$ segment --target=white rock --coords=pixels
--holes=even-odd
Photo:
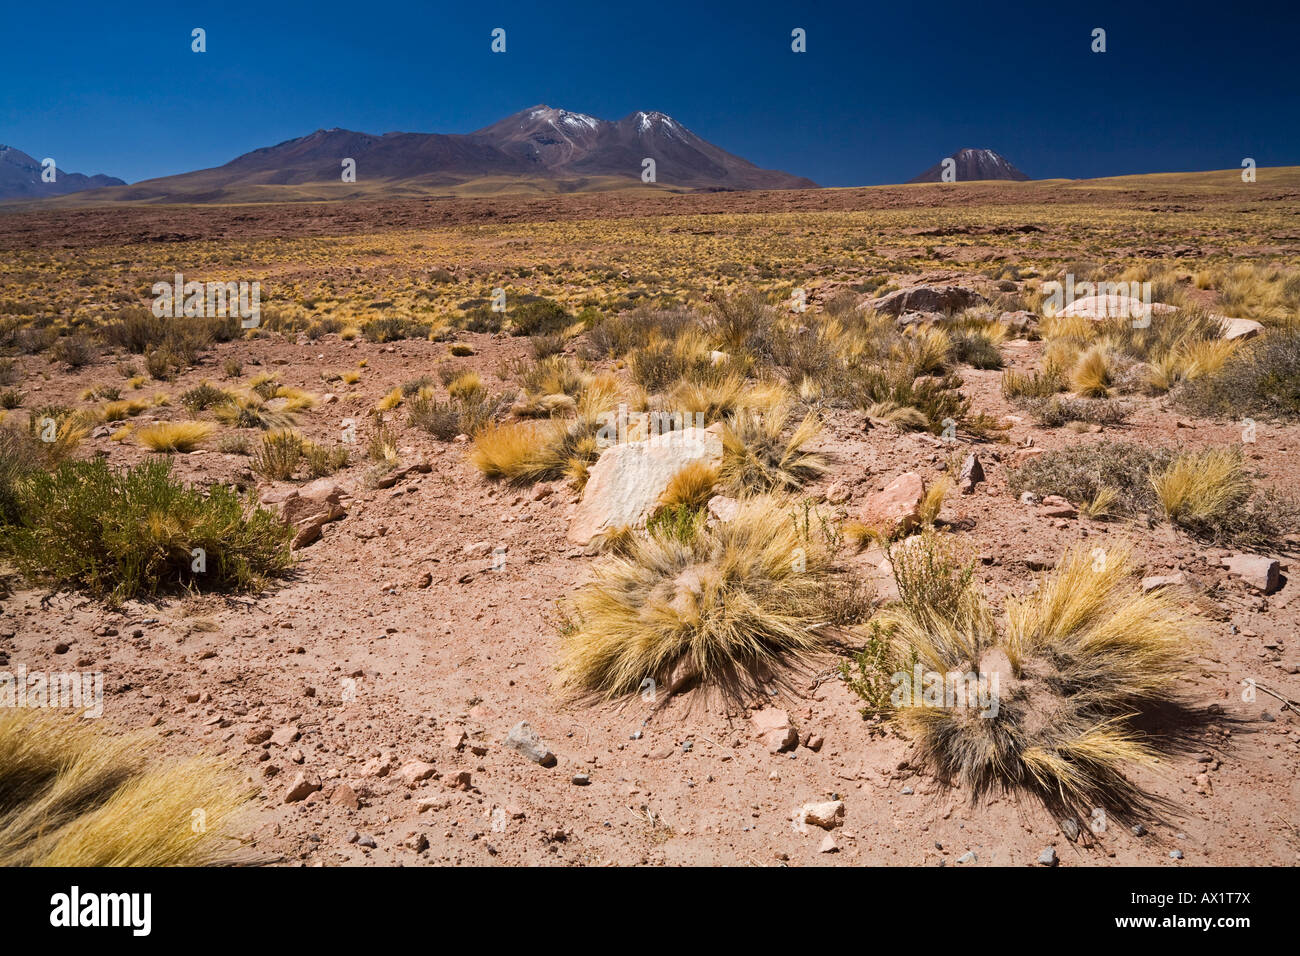
[[[722,455],[722,442],[715,434],[696,428],[688,428],[652,437],[645,441],[618,444],[606,449],[592,468],[568,533],[568,540],[573,544],[586,545],[599,535],[622,526],[642,526],[675,474],[688,465],[698,462],[717,465]]]

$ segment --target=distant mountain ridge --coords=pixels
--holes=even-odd
[[[1025,181],[1031,178],[994,150],[965,148],[947,158],[953,160],[954,181],[961,182],[980,180],[1002,180]],[[944,160],[936,164],[908,182],[913,183],[943,182]]]
[[[687,189],[729,190],[815,188],[812,180],[759,167],[706,141],[664,113],[637,111],[615,122],[538,104],[470,134],[392,132],[380,135],[335,128],[322,130],[238,156],[222,166],[150,180],[109,190],[84,199],[166,202],[241,201],[245,198],[347,198],[351,195],[374,195],[377,188],[395,193],[445,192],[482,182],[534,184],[551,192],[640,185],[644,159],[654,159],[657,184]],[[356,184],[345,183],[340,176],[344,159],[355,160]]]
[[[56,166],[54,182],[43,182],[41,162],[17,148],[0,144],[0,200],[15,199],[38,199],[107,186],[125,185],[124,180],[100,174],[89,176],[83,174],[67,172]]]

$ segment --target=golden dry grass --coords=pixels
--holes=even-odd
[[[572,625],[562,637],[560,684],[567,692],[611,697],[636,691],[647,677],[665,685],[675,672],[722,685],[758,668],[774,668],[811,662],[825,647],[820,632],[830,557],[822,538],[801,532],[789,500],[764,496],[742,501],[734,519],[683,538],[665,530],[632,537],[594,566],[591,577],[571,599]]]
[[[1180,454],[1163,470],[1151,476],[1151,481],[1166,517],[1177,523],[1206,524],[1252,496],[1253,484],[1245,472],[1242,457],[1237,450],[1224,448],[1213,448],[1202,451]]]
[[[213,433],[215,427],[212,423],[199,421],[165,422],[135,429],[134,436],[138,444],[153,451],[166,453],[187,452],[194,450]]]
[[[804,446],[821,432],[821,424],[814,413],[809,413],[787,434],[790,419],[788,406],[782,405],[764,414],[740,412],[726,420],[721,431],[723,457],[719,472],[719,480],[734,493],[783,491],[797,489],[826,470],[826,460],[822,455],[804,450]]]
[[[714,494],[719,478],[718,467],[705,462],[693,462],[680,469],[670,480],[658,503],[663,508],[683,507],[693,510],[703,508]]]
[[[197,866],[223,862],[239,847],[228,834],[230,824],[252,794],[216,760],[202,758],[180,761],[151,758],[143,737],[115,737],[88,722],[47,711],[11,709],[0,714],[0,866]]]
[[[993,789],[1028,788],[1053,804],[1077,810],[1100,806],[1124,812],[1148,805],[1152,798],[1123,774],[1131,762],[1151,762],[1158,741],[1142,736],[1130,719],[1147,707],[1177,704],[1179,683],[1187,676],[1195,646],[1192,623],[1180,594],[1163,588],[1143,594],[1134,577],[1128,549],[1070,551],[1030,596],[1008,602],[1000,637],[984,600],[969,582],[959,587],[957,597],[943,602],[910,601],[900,578],[905,604],[880,618],[892,637],[894,660],[917,660],[927,672],[977,671],[987,680],[997,679],[994,713],[946,700],[935,703],[905,697],[897,712],[903,730],[914,737],[923,756],[945,781],[956,781],[975,798]]]

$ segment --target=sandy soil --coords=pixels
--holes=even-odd
[[[916,769],[907,740],[869,725],[832,668],[783,697],[730,707],[697,692],[656,707],[638,697],[613,705],[561,705],[551,688],[558,647],[554,602],[574,588],[593,558],[574,555],[563,537],[576,497],[558,483],[547,496],[489,484],[465,459],[466,447],[402,428],[402,461],[429,463],[391,488],[365,490],[349,471],[337,478],[353,495],[349,514],[303,551],[292,579],[257,597],[209,597],[127,605],[118,613],[76,595],[20,589],[6,597],[0,623],[0,659],[36,670],[100,670],[106,675],[105,720],[155,735],[166,752],[223,754],[261,787],[245,826],[250,854],[292,865],[567,864],[1032,865],[1044,847],[1055,846],[1063,865],[1294,865],[1300,858],[1300,723],[1271,696],[1243,702],[1241,682],[1249,677],[1294,699],[1300,697],[1296,574],[1275,594],[1261,597],[1217,565],[1222,552],[1162,526],[1045,517],[1008,493],[1006,474],[1028,455],[1022,444],[1051,448],[1100,437],[1012,424],[1004,443],[942,445],[927,437],[864,429],[857,415],[836,413],[819,442],[834,467],[813,493],[840,482],[851,490],[847,513],[905,469],[933,478],[952,454],[977,450],[989,478],[971,496],[951,498],[947,510],[993,596],[1025,592],[1039,567],[1079,539],[1100,547],[1131,541],[1145,574],[1190,571],[1210,588],[1202,603],[1207,650],[1184,690],[1198,708],[1222,710],[1195,731],[1192,750],[1137,778],[1180,809],[1137,836],[1120,823],[1071,843],[1045,809],[1019,796],[999,796],[977,807]],[[360,403],[320,405],[302,420],[307,437],[333,436],[342,417],[358,417],[393,384],[427,372],[447,347],[430,341],[377,345],[327,336],[316,342],[263,340],[218,345],[167,390],[174,393],[217,375],[226,356],[262,363],[285,383],[321,391],[317,372],[370,360]],[[1104,432],[1144,443],[1222,444],[1239,440],[1239,425],[1194,420],[1147,401],[1129,424]],[[1300,428],[1261,425],[1251,457],[1270,482],[1292,486],[1300,468]],[[756,706],[783,706],[804,740],[823,737],[821,748],[772,755],[756,738],[747,715]],[[95,382],[116,381],[111,362],[38,382],[46,359],[24,357],[35,398],[67,401]],[[254,482],[244,457],[203,451],[175,457],[178,474],[193,480]],[[494,381],[501,359],[523,353],[527,341],[463,334],[478,354],[456,361]],[[832,852],[822,852],[825,831],[796,824],[795,807],[836,796],[847,806]],[[502,745],[509,728],[528,720],[559,758],[554,768],[539,767]],[[977,412],[1016,414],[998,392],[998,373],[963,370]],[[146,452],[99,437],[87,445],[116,464],[139,460]],[[319,775],[324,787],[299,803],[283,801],[290,780],[299,772]],[[1032,367],[1039,345],[1015,341],[1004,348],[1013,368]],[[434,765],[435,775],[408,787],[395,771],[416,759]],[[506,547],[505,569],[493,570],[492,548]]]

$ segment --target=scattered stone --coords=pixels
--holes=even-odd
[[[1059,861],[1055,849],[1051,847],[1047,847],[1038,854],[1037,862],[1041,865],[1051,867],[1055,867]]]
[[[449,789],[470,790],[472,787],[472,781],[470,772],[461,770],[451,774],[444,780],[444,785]]]
[[[1170,852],[1169,855],[1170,859],[1180,860],[1184,858],[1183,851],[1177,849]]]
[[[360,802],[356,793],[350,785],[343,783],[336,787],[330,797],[330,804],[340,806],[353,811],[360,810]]]
[[[377,845],[374,837],[368,834],[361,834],[356,842],[358,846],[374,849]]]
[[[871,301],[870,306],[874,311],[898,316],[906,312],[957,313],[981,303],[985,300],[980,294],[970,289],[958,286],[937,286],[923,285],[890,293]]]
[[[881,491],[868,498],[861,519],[863,523],[891,537],[912,530],[920,520],[920,507],[925,496],[925,485],[921,476],[914,472],[907,472],[896,478]]]
[[[973,492],[977,484],[985,480],[985,474],[979,457],[974,453],[970,453],[963,462],[958,477],[958,489],[961,494],[967,495]]]
[[[1130,828],[1134,836],[1140,837],[1145,836],[1148,831],[1146,827],[1143,824],[1139,823]]]
[[[1280,587],[1280,566],[1278,561],[1264,556],[1249,554],[1240,554],[1222,559],[1222,565],[1240,578],[1249,586],[1266,594],[1271,594]]]
[[[1222,338],[1226,340],[1247,339],[1255,337],[1264,331],[1264,326],[1257,321],[1239,318],[1220,317],[1223,327]]]
[[[505,745],[509,748],[515,750],[528,759],[544,767],[556,766],[557,760],[555,756],[544,744],[539,736],[527,722],[521,721],[511,728],[505,740]]]
[[[1063,317],[1078,316],[1096,320],[1118,317],[1138,319],[1147,314],[1147,306],[1140,299],[1120,293],[1113,292],[1106,295],[1094,295],[1078,298],[1060,310],[1058,314]],[[1156,314],[1167,314],[1177,311],[1176,307],[1163,303],[1150,303],[1150,312]]]
[[[978,860],[977,855],[972,851],[968,851],[956,860],[957,864],[965,864],[976,863]]]
[[[272,491],[262,497],[262,504],[279,504],[279,512],[284,521],[294,527],[296,533],[291,545],[295,550],[314,543],[322,536],[324,524],[344,518],[348,510],[342,500],[345,495],[343,488],[330,479],[322,478],[288,492]]]
[[[785,711],[777,708],[763,708],[751,717],[756,736],[770,752],[774,754],[794,749],[798,742],[798,735]]]
[[[833,836],[828,834],[822,841],[819,847],[819,853],[834,853],[839,851],[839,847]]]
[[[300,772],[295,775],[286,792],[283,801],[285,803],[291,803],[303,800],[311,793],[321,790],[323,785],[318,775]]]
[[[591,779],[589,775],[584,773],[580,773],[572,776],[571,781],[573,785],[580,786],[587,786],[591,783]]]
[[[1077,842],[1079,838],[1081,831],[1078,821],[1075,818],[1071,817],[1060,820],[1058,825],[1063,835],[1072,842]]]
[[[1057,495],[1047,495],[1042,499],[1043,515],[1050,518],[1072,518],[1077,517],[1077,509],[1066,499]]]
[[[1181,571],[1168,575],[1150,576],[1142,579],[1141,584],[1142,591],[1146,593],[1159,588],[1184,586],[1187,582],[1186,575]]]
[[[739,509],[739,503],[736,499],[721,495],[714,495],[708,502],[707,507],[710,518],[722,524],[733,520]]]
[[[297,727],[292,725],[278,728],[271,736],[270,742],[280,747],[286,747],[290,744],[298,740],[301,735]]]
[[[437,772],[433,764],[417,760],[406,763],[396,773],[408,787],[414,789],[417,783],[429,779]]]
[[[831,830],[842,824],[845,813],[845,807],[843,801],[835,800],[830,801],[804,804],[800,811],[800,816],[803,821],[826,830]]]

